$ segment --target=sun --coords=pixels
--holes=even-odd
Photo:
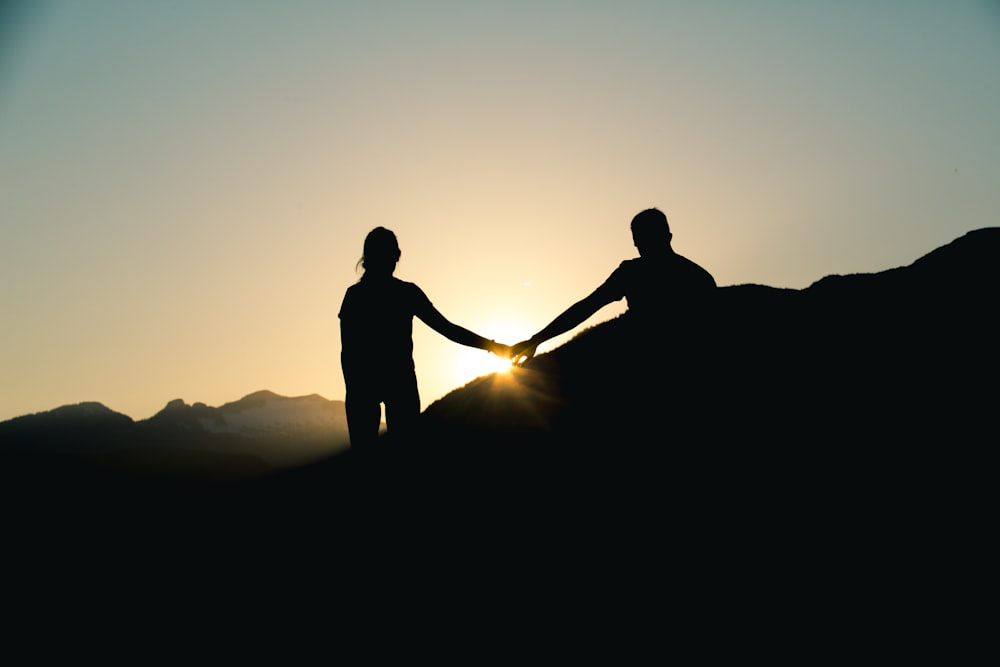
[[[505,373],[509,372],[512,366],[511,359],[505,359],[492,354],[490,354],[487,361],[486,366],[492,370],[487,371],[489,372]]]
[[[479,377],[496,373],[509,373],[512,367],[511,360],[500,357],[496,355],[482,350],[470,348],[463,348],[459,354],[457,366],[455,370],[460,382],[464,383]],[[512,345],[530,335],[525,327],[513,325],[498,325],[488,329],[498,342]]]
[[[511,361],[485,351],[471,348],[467,348],[459,352],[457,363],[455,370],[460,382],[468,382],[478,377],[495,373],[508,373],[511,368]]]

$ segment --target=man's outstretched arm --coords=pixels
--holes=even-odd
[[[583,299],[573,304],[541,330],[528,339],[511,346],[512,358],[518,364],[526,362],[534,356],[537,346],[554,337],[567,332],[579,325],[611,301],[605,297],[599,288]]]

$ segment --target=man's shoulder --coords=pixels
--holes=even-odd
[[[696,262],[685,256],[675,253],[675,257],[684,264],[684,265],[692,275],[701,277],[706,282],[711,282],[714,286],[716,283],[714,277],[708,270]]]
[[[640,269],[644,265],[641,258],[632,258],[621,261],[612,274],[613,275],[618,274],[619,275],[632,273]]]
[[[616,270],[624,273],[646,269],[657,270],[661,267],[681,267],[695,273],[700,273],[710,277],[712,276],[704,267],[685,256],[673,252],[661,257],[647,258],[640,257],[623,260]]]
[[[618,290],[623,283],[633,283],[641,272],[642,267],[642,263],[638,257],[621,261],[618,265],[608,276],[599,289],[605,289],[614,287]]]

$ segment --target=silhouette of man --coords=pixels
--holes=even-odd
[[[649,332],[681,327],[674,319],[698,317],[698,308],[710,300],[717,286],[714,277],[701,266],[674,251],[671,246],[672,234],[665,214],[654,207],[636,214],[631,223],[631,233],[640,257],[623,261],[600,286],[587,296],[572,305],[531,338],[511,346],[511,353],[516,362],[524,363],[533,357],[539,344],[576,327],[604,306],[625,297],[628,305],[627,315],[639,330]]]

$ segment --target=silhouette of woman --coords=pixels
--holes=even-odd
[[[419,286],[396,278],[393,274],[401,254],[395,233],[383,227],[375,227],[365,238],[362,258],[358,263],[364,270],[359,281],[347,288],[339,313],[341,333],[341,364],[346,387],[345,402],[351,448],[362,448],[377,442],[383,403],[388,431],[393,434],[407,431],[413,427],[420,413],[420,402],[413,358],[412,323],[414,315],[440,334],[459,344],[486,350],[504,358],[511,357],[510,347],[484,337],[451,322],[438,311]]]

